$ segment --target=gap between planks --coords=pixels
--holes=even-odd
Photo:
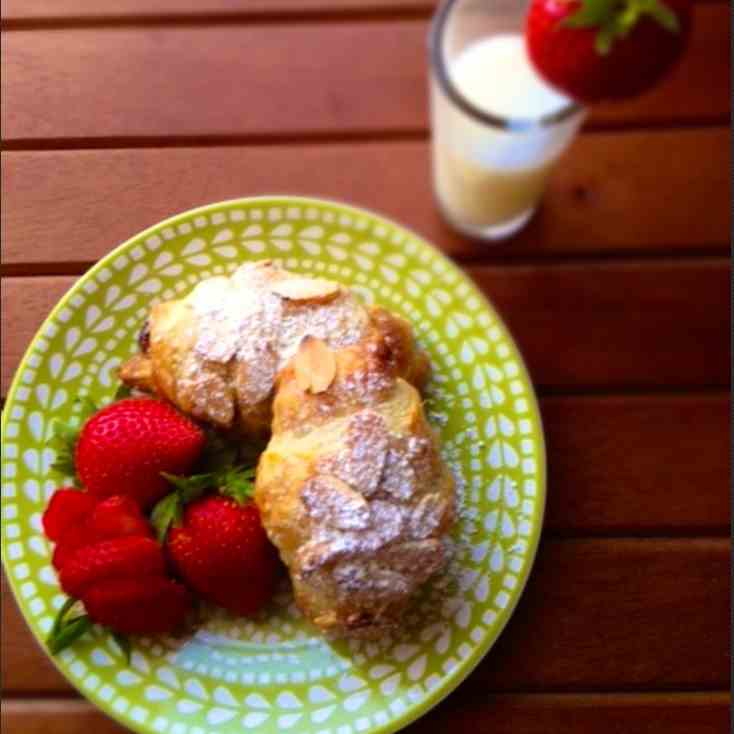
[[[422,126],[414,129],[371,129],[348,131],[303,131],[284,134],[267,132],[237,135],[162,136],[31,138],[19,138],[2,141],[3,152],[38,152],[198,148],[222,148],[248,146],[269,147],[310,144],[320,144],[332,146],[367,143],[429,142],[429,130]],[[680,131],[703,130],[720,127],[727,124],[729,119],[727,115],[702,115],[685,119],[658,117],[653,121],[643,119],[597,120],[592,118],[583,125],[582,134],[589,135],[611,133],[621,135],[639,133],[660,133]]]
[[[515,269],[543,267],[549,269],[612,265],[627,265],[637,267],[648,265],[666,265],[676,267],[685,267],[687,263],[708,263],[720,265],[732,262],[727,254],[729,246],[723,243],[720,247],[712,246],[708,248],[687,250],[673,249],[669,251],[655,252],[628,250],[572,255],[545,255],[541,254],[523,256],[501,255],[465,254],[459,253],[449,256],[451,260],[462,266],[473,268],[485,267],[490,268]],[[82,276],[100,261],[99,260],[74,262],[45,262],[0,264],[0,276],[8,278],[20,277],[25,278],[76,276]],[[588,388],[580,387],[580,391],[586,393]]]
[[[693,727],[698,734],[719,734],[726,730],[730,698],[726,692],[674,692],[667,694],[644,693],[632,694],[616,693],[594,694],[530,694],[518,693],[473,697],[464,696],[461,688],[407,728],[404,734],[415,734],[449,730],[457,734],[473,734],[478,731],[491,731],[495,734],[545,734],[550,731],[562,731],[568,734],[585,734],[589,731],[615,733],[623,731],[658,731],[662,725],[667,734],[689,734]],[[78,698],[34,698],[5,698],[2,713],[3,728],[10,734],[47,734],[51,725],[56,734],[74,734],[91,729],[98,734],[122,734],[126,730],[89,703]]]
[[[85,6],[77,2],[36,3],[14,0],[5,0],[0,27],[5,30],[27,30],[52,28],[101,27],[124,25],[204,25],[245,23],[258,25],[291,23],[362,22],[430,18],[440,3],[436,0],[251,0],[247,2],[201,2],[193,4],[181,2],[159,2],[154,4],[138,0],[116,3],[114,9],[104,5]],[[696,2],[721,3],[723,0],[695,0]]]

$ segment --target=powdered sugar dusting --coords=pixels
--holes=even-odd
[[[366,324],[366,316],[362,307],[358,305],[353,296],[345,292],[326,304],[318,305],[298,303],[288,303],[278,324],[276,347],[279,358],[279,370],[294,355],[303,338],[308,335],[318,338],[325,342],[333,349],[339,349],[358,342],[364,333]]]
[[[354,415],[349,421],[346,431],[346,448],[334,456],[325,458],[320,462],[319,470],[333,475],[346,482],[367,497],[372,496],[380,483],[387,454],[389,436],[385,422],[381,415],[371,410],[363,410]]]
[[[297,564],[303,577],[319,572],[330,576],[342,594],[368,594],[386,601],[405,596],[441,567],[446,557],[444,544],[436,537],[453,513],[453,500],[437,491],[420,495],[437,477],[432,473],[437,460],[436,447],[428,437],[400,436],[390,433],[384,418],[373,410],[364,409],[351,417],[346,430],[345,448],[319,462],[316,476],[305,483],[301,491],[302,501],[311,520],[310,540],[297,551]]]
[[[438,529],[441,523],[445,509],[445,503],[443,499],[439,494],[434,493],[423,496],[418,504],[413,510],[408,521],[408,530],[411,537],[417,539],[423,539],[428,537]]]
[[[348,561],[338,564],[333,571],[334,580],[344,593],[353,594],[368,594],[378,596],[383,596],[396,593],[405,594],[410,591],[409,586],[404,576],[387,568],[381,567],[378,563],[364,564]]]
[[[386,391],[394,386],[394,379],[388,374],[382,371],[376,370],[357,370],[345,377],[342,383],[344,390],[357,400],[361,402],[367,402],[374,396]]]
[[[301,500],[311,518],[335,528],[342,529],[363,529],[369,526],[371,512],[365,499],[343,482],[333,477],[325,476],[316,476],[304,484],[301,491]]]
[[[324,341],[335,350],[358,342],[366,331],[367,313],[351,293],[343,289],[327,303],[289,300],[271,291],[273,283],[281,283],[292,278],[305,278],[274,267],[267,261],[243,264],[231,277],[216,277],[200,282],[186,299],[199,320],[194,352],[203,363],[229,364],[234,359],[238,363],[235,367],[236,396],[244,412],[268,398],[271,393],[277,373],[295,353],[304,337],[311,335]],[[195,370],[188,379],[193,382],[198,378]]]
[[[382,485],[382,490],[396,499],[404,501],[413,495],[417,486],[430,476],[430,463],[431,441],[425,438],[412,436],[405,438],[393,438],[387,458]]]

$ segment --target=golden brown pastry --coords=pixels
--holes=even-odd
[[[382,347],[398,372],[414,384],[421,385],[428,375],[428,363],[424,354],[415,348],[410,326],[402,319],[379,307],[366,307],[348,290],[335,282],[319,278],[309,278],[275,267],[269,260],[243,264],[231,277],[216,277],[201,281],[186,298],[160,303],[152,308],[141,342],[142,352],[121,366],[120,377],[125,383],[164,397],[188,415],[223,429],[236,429],[246,438],[268,438],[272,416],[272,396],[275,377],[296,351],[304,336],[309,335],[322,339],[335,350],[358,343],[371,329],[383,332]]]
[[[379,358],[381,336],[377,331],[356,345],[333,353],[334,369],[323,370],[324,360],[309,360],[310,346],[307,342],[279,376],[275,400],[272,438],[257,467],[256,499],[266,530],[289,568],[298,607],[322,630],[335,634],[376,638],[395,625],[417,589],[445,563],[444,539],[454,520],[454,487],[452,477],[438,454],[437,440],[426,420],[418,391]],[[315,381],[306,379],[315,366]]]
[[[243,265],[232,276],[202,280],[185,299],[154,305],[141,341],[141,353],[122,366],[120,374],[126,383],[161,395],[189,415],[252,439],[273,434],[258,466],[255,497],[266,530],[290,571],[299,608],[320,628],[331,633],[375,637],[396,624],[417,588],[445,563],[444,539],[454,519],[454,484],[439,455],[437,441],[426,420],[418,390],[428,375],[428,360],[416,346],[408,323],[380,307],[367,307],[337,282],[297,275],[262,261]]]

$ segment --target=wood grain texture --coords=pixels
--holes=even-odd
[[[535,382],[542,389],[564,390],[568,389],[685,386],[725,387],[729,378],[729,261],[716,258],[686,262],[614,263],[507,267],[471,266],[465,269],[504,317],[526,359]],[[2,385],[4,393],[24,351],[50,309],[76,279],[66,276],[2,279]]]
[[[306,16],[316,16],[323,14],[385,13],[418,12],[429,13],[435,8],[436,0],[196,0],[157,0],[153,4],[148,0],[118,0],[112,5],[91,0],[4,0],[2,7],[2,19],[8,21],[60,19],[88,19],[101,20],[125,18],[141,19],[174,17],[189,18],[246,17],[256,19],[263,16],[271,17],[275,14]]]
[[[384,13],[431,13],[438,4],[436,0],[199,0],[195,2],[184,0],[156,0],[155,4],[147,0],[117,0],[114,4],[100,3],[96,0],[5,0],[2,5],[2,20],[8,21],[71,20],[103,20],[131,18],[143,20],[151,18],[190,18],[251,17],[255,19],[276,14],[306,16],[323,14]]]
[[[635,252],[727,251],[729,235],[730,159],[729,129],[581,135],[554,173],[540,211],[529,227],[508,244],[490,249],[452,233],[442,221],[432,200],[428,143],[421,142],[300,145],[172,149],[152,149],[2,153],[2,188],[5,199],[2,233],[4,267],[93,262],[137,232],[166,217],[204,203],[263,193],[294,193],[344,200],[379,211],[410,227],[453,256],[503,258]]]
[[[729,689],[729,540],[655,540],[611,539],[606,541],[581,539],[543,542],[530,583],[505,632],[490,655],[482,662],[466,685],[476,691],[509,690],[660,689]]]
[[[405,734],[427,734],[439,731],[450,731],[456,734],[492,733],[497,734],[545,734],[559,732],[566,734],[620,734],[624,733],[645,734],[724,734],[728,720],[729,697],[726,693],[626,694],[503,694],[488,696],[476,702],[465,698],[460,690],[405,730]],[[24,699],[3,701],[2,728],[5,734],[84,734],[91,731],[95,734],[124,734],[128,731],[90,704],[82,700]]]
[[[729,263],[718,259],[704,261],[561,265],[551,267],[527,266],[508,268],[475,266],[466,269],[481,289],[489,296],[510,327],[537,384],[543,388],[625,387],[660,388],[667,386],[724,386],[728,384],[729,326]]]
[[[588,540],[554,540],[543,542],[528,586],[500,641],[464,684],[466,694],[485,695],[488,691],[617,690],[723,689],[728,687],[728,611],[729,545],[727,539],[645,540],[622,539]],[[8,593],[3,594],[4,623],[2,630],[2,679],[5,692],[68,692],[70,688],[36,645]]]
[[[728,395],[652,396],[587,396],[543,397],[540,402],[547,444],[548,466],[548,487],[545,528],[556,533],[664,533],[728,532],[729,502],[729,461],[727,448],[729,433],[730,407]]]
[[[98,28],[14,31],[3,34],[2,128],[6,140],[106,139],[192,137],[352,134],[423,131],[427,127],[426,21],[245,26]],[[729,8],[727,4],[697,4],[691,46],[677,71],[650,94],[616,105],[602,105],[592,114],[592,125],[716,120],[726,121],[729,111]],[[354,59],[369,59],[369,63],[354,63]]]

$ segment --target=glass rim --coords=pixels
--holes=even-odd
[[[459,0],[444,0],[433,17],[429,33],[429,51],[432,69],[443,90],[452,102],[469,116],[486,125],[512,131],[528,131],[548,127],[561,122],[584,110],[583,106],[573,101],[553,113],[537,117],[507,117],[484,111],[463,95],[453,82],[447,68],[441,43],[446,25],[452,10]]]

